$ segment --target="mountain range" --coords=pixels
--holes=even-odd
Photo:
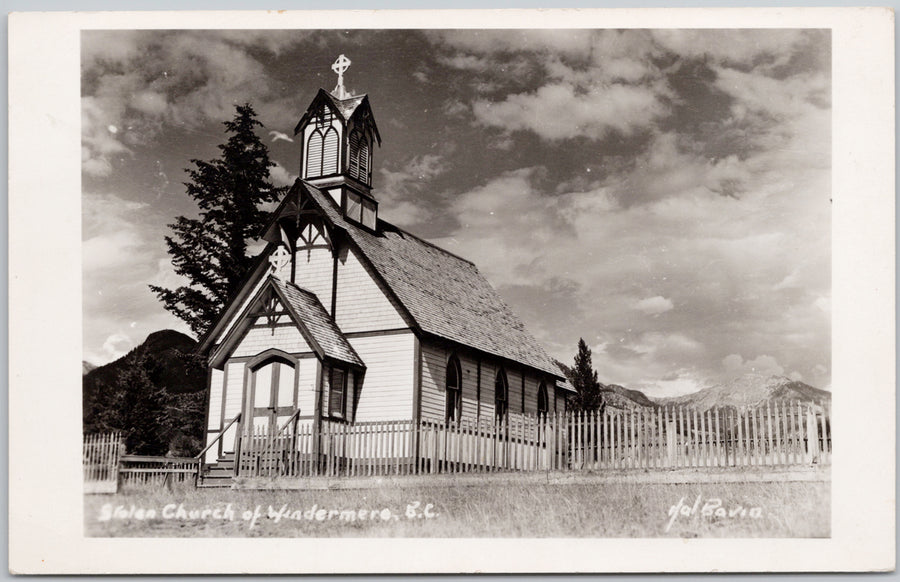
[[[831,404],[831,393],[783,376],[750,373],[736,378],[728,382],[707,387],[696,392],[675,397],[651,399],[638,390],[632,390],[616,385],[603,385],[601,390],[608,406],[621,409],[628,409],[638,407],[682,406],[704,411],[717,407],[721,408],[734,407],[751,407],[775,401],[791,401],[812,402],[818,404]]]
[[[683,405],[703,411],[716,407],[751,407],[774,401],[791,401],[812,402],[818,404],[831,404],[831,393],[783,376],[767,376],[762,374],[748,373],[729,382],[708,387],[693,393],[673,398],[657,399],[658,405]]]

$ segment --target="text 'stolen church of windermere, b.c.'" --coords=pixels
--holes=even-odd
[[[294,130],[301,137],[300,176],[275,211],[262,236],[268,244],[246,282],[202,340],[200,349],[208,357],[210,386],[207,416],[207,443],[214,443],[203,459],[209,464],[233,454],[238,438],[264,426],[273,431],[292,418],[315,427],[325,422],[353,423],[398,420],[512,419],[517,415],[564,412],[569,391],[559,369],[477,269],[475,265],[380,219],[377,197],[372,188],[373,146],[381,140],[367,95],[347,95],[341,75],[349,63],[342,54],[335,66],[339,84],[332,93],[320,89]]]

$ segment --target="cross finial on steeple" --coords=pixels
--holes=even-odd
[[[346,92],[343,82],[343,73],[348,69],[352,62],[344,55],[342,53],[333,64],[331,68],[338,76],[337,85],[334,90],[333,93],[337,98],[342,100],[350,97],[350,94]]]

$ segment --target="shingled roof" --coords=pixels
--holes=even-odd
[[[419,328],[424,332],[561,377],[560,370],[473,264],[380,219],[375,233],[345,219],[331,197],[306,182],[298,180],[294,187],[310,197],[333,225],[345,231]]]
[[[325,356],[337,360],[365,367],[363,362],[327,312],[316,295],[289,282],[285,282],[274,277],[270,279],[283,295],[290,310],[295,319],[302,322],[309,334]]]
[[[356,109],[362,102],[365,98],[366,94],[348,97],[347,99],[339,99],[330,93],[325,93],[330,99],[332,103],[336,106],[345,120],[349,120]]]

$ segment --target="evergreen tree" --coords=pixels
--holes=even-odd
[[[82,408],[83,418],[83,429],[86,434],[91,434],[109,432],[120,428],[119,412],[115,406],[117,398],[115,386],[111,386],[101,381],[95,384],[91,390],[82,390],[82,396],[83,404]]]
[[[115,428],[124,432],[126,449],[130,454],[163,455],[169,450],[169,436],[165,420],[167,411],[168,398],[164,389],[158,386],[154,378],[160,373],[160,366],[153,356],[140,351],[133,363],[119,375],[115,388],[112,405],[118,417],[115,421]]]
[[[195,200],[200,210],[199,218],[177,217],[175,223],[169,225],[174,234],[165,238],[175,271],[189,280],[190,284],[173,289],[150,286],[166,309],[187,323],[198,336],[203,334],[247,273],[253,261],[247,254],[247,241],[258,234],[266,222],[268,213],[260,209],[261,204],[277,201],[285,189],[274,187],[269,181],[269,169],[275,165],[269,158],[267,148],[255,133],[255,127],[262,127],[249,103],[237,107],[234,119],[224,123],[229,138],[226,143],[218,146],[222,153],[220,157],[212,161],[190,160],[195,167],[187,170],[191,180],[185,184],[188,195]]]
[[[204,423],[206,419],[206,390],[195,392],[169,395],[166,407],[165,425],[168,432],[168,453],[173,456],[180,457],[188,457],[196,455],[204,446]]]
[[[575,358],[570,380],[577,391],[572,403],[576,411],[602,411],[604,405],[597,372],[593,369],[591,351],[581,337],[578,344],[578,352]]]

